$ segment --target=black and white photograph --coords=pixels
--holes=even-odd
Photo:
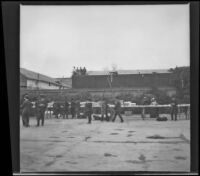
[[[19,117],[20,129],[20,172],[58,172],[81,171],[116,171],[169,172],[190,172],[191,161],[190,110],[190,9],[189,4],[131,5],[20,5],[20,63],[19,67],[20,77],[20,113]]]

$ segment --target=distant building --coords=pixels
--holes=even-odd
[[[111,89],[116,93],[120,91],[133,93],[135,95],[141,94],[150,90],[154,87],[164,91],[170,96],[174,95],[176,92],[176,90],[172,83],[172,79],[173,77],[172,73],[168,70],[164,69],[159,69],[161,70],[119,70],[115,72],[112,77],[112,72],[106,71],[89,71],[88,70],[87,75],[81,76],[73,76],[72,79],[72,88],[76,89],[101,90],[105,89],[105,92],[109,92],[109,89]]]
[[[38,73],[22,68],[20,68],[20,88],[31,89],[62,89],[66,88],[66,86],[62,84],[57,80],[55,79],[42,74]]]
[[[66,78],[62,77],[64,78],[54,78],[61,83],[61,84],[65,86],[65,88],[69,89],[72,88],[72,79],[70,78]]]

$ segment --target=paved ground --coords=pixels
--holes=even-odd
[[[31,128],[20,127],[21,172],[52,171],[190,171],[190,120],[169,121],[161,122],[155,121],[155,119],[149,119],[144,121],[135,116],[130,117],[124,117],[125,123],[120,123],[119,119],[116,119],[115,123],[109,122],[92,121],[92,124],[87,124],[87,119],[46,119],[44,127],[35,127],[36,119],[32,118],[30,122]]]

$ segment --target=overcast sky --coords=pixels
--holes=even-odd
[[[20,7],[20,66],[52,77],[70,77],[73,66],[83,67],[84,66],[89,70],[100,70],[111,69],[112,65],[116,65],[118,69],[164,69],[179,66],[189,66],[190,59],[189,42],[189,5],[137,5],[97,6],[23,6]]]

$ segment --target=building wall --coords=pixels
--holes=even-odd
[[[59,86],[53,85],[51,82],[50,84],[48,83],[39,81],[39,82],[35,80],[27,80],[27,88],[30,89],[38,89],[36,88],[43,89],[59,89]]]
[[[26,88],[27,86],[27,80],[25,76],[24,78],[24,76],[20,74],[20,87],[22,87]]]
[[[112,87],[117,88],[121,88],[125,87],[129,88],[140,87],[153,87],[151,86],[160,87],[167,87],[172,86],[172,74],[168,73],[164,73],[162,74],[144,74],[146,75],[141,74],[123,75],[114,76],[113,79],[112,83]],[[72,79],[72,87],[75,88],[109,88],[110,86],[108,80],[108,75],[88,75],[86,76],[73,76]]]
[[[162,91],[166,92],[167,95],[171,97],[174,95],[176,95],[176,91],[177,92],[175,88],[173,87],[159,87],[158,89]]]
[[[76,95],[80,93],[87,92],[91,94],[92,96],[96,95],[96,96],[115,97],[118,95],[120,95],[122,93],[129,93],[136,97],[142,95],[142,94],[147,92],[152,89],[143,87],[139,87],[137,88],[122,88],[104,89],[67,89],[55,90],[57,89],[52,90],[48,89],[48,90],[43,89],[38,91],[33,89],[34,90],[28,89],[20,89],[20,94],[21,96],[27,93],[30,95],[37,96],[41,93],[45,95],[50,98],[53,97],[67,97]],[[164,90],[169,96],[172,96],[175,92],[176,94],[176,89],[172,87],[159,87],[160,90]]]
[[[60,80],[60,83],[65,85],[65,88],[72,88],[72,79],[70,78],[56,78],[59,82]]]

